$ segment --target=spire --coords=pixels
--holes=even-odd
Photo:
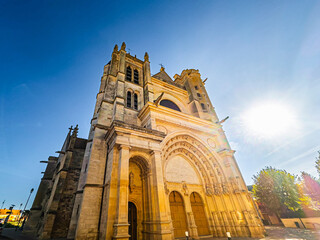
[[[145,63],[146,62],[148,61],[149,63],[149,56],[147,52],[145,52],[144,59]]]
[[[116,44],[114,48],[113,52],[117,52],[118,50],[118,45]]]
[[[70,136],[72,129],[73,131],[73,126],[72,125],[67,129],[69,129],[69,133],[68,133]]]
[[[78,132],[79,128],[78,129],[78,124],[77,124],[73,131],[72,135],[73,137],[77,137]]]
[[[121,46],[121,50],[125,51],[126,45],[124,41]]]

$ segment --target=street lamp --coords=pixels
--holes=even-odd
[[[34,189],[33,187],[30,191],[30,193],[26,203],[24,207],[23,213],[25,210],[31,195],[34,190]]]
[[[31,195],[34,190],[34,189],[33,187],[30,191],[30,193],[28,197],[27,201],[24,207],[23,211],[20,216],[18,224],[16,229],[16,231],[18,227],[19,227],[21,219],[23,213],[25,213],[25,210]]]

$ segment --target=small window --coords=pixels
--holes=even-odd
[[[137,70],[134,70],[134,83],[139,84],[139,74]]]
[[[138,96],[135,92],[134,97],[134,109],[137,110],[138,108]]]
[[[200,99],[201,98],[201,94],[199,93],[197,93],[197,95]]]
[[[195,89],[198,90],[198,86],[195,86]]]
[[[127,107],[131,108],[131,99],[132,95],[130,91],[128,91],[127,94]]]
[[[132,70],[130,66],[128,66],[126,70],[126,80],[128,81],[132,81]]]
[[[205,111],[207,110],[205,104],[203,103],[201,103],[202,110]]]

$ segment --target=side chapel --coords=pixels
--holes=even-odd
[[[205,84],[198,70],[187,69],[171,78],[162,66],[157,74],[151,75],[149,57],[146,52],[143,61],[126,52],[126,46],[124,42],[119,50],[116,44],[110,62],[105,65],[93,115],[88,139],[77,138],[78,127],[70,130],[58,157],[49,157],[46,170],[40,184],[25,231],[41,239],[121,239],[125,240],[160,239],[173,239],[185,237],[186,232],[194,239],[205,237],[224,237],[228,231],[232,236],[247,237],[263,237],[264,229],[242,176],[219,120],[205,88]]]

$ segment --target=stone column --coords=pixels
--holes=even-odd
[[[153,220],[157,226],[156,227],[156,234],[154,234],[154,239],[172,239],[172,233],[170,227],[170,221],[168,216],[165,202],[166,200],[166,196],[164,188],[163,173],[161,157],[161,151],[153,151],[151,154],[152,175],[152,186],[151,184],[152,189],[154,202],[155,203],[154,210]]]
[[[213,220],[216,228],[217,234],[216,238],[217,237],[222,237],[224,236],[222,232],[222,229],[220,221],[219,221],[217,212],[212,212]]]
[[[156,230],[154,226],[154,221],[153,221],[155,217],[154,216],[155,203],[154,196],[153,179],[153,175],[151,171],[151,169],[149,169],[146,173],[145,179],[146,183],[146,202],[145,209],[147,212],[147,219],[145,223],[147,236],[149,236],[146,238],[152,240],[154,239],[152,233]]]
[[[235,224],[233,220],[230,212],[228,211],[226,211],[226,213],[227,219],[231,229],[231,233],[233,236],[237,236],[237,232],[235,226]]]
[[[150,191],[148,190],[149,186],[148,177],[148,173],[146,172],[145,171],[142,175],[142,181],[143,191],[142,195],[143,203],[143,224],[142,222],[143,228],[143,239],[150,239],[149,236],[149,224],[148,224],[150,221],[150,213],[151,209],[150,204],[149,198],[150,199],[149,193]]]
[[[184,201],[185,209],[187,217],[188,226],[189,232],[190,237],[191,237],[194,239],[199,239],[197,229],[197,227],[195,223],[194,215],[193,213],[191,204],[190,199],[190,195],[186,193],[184,193]]]
[[[236,233],[237,231],[237,236],[239,237],[243,236],[240,225],[240,223],[237,218],[236,213],[236,211],[231,211],[231,215],[234,223],[235,225]]]
[[[188,221],[188,225],[189,229],[190,229],[189,234],[192,238],[193,239],[199,239],[198,233],[197,230],[197,226],[196,226],[193,212],[191,211],[192,212],[187,212]]]
[[[222,236],[226,236],[227,229],[226,228],[226,224],[223,219],[221,212],[222,211],[217,211],[216,214],[217,212],[217,217],[221,227],[221,232]]]
[[[129,182],[129,151],[130,147],[126,145],[120,145],[119,150],[119,162],[118,189],[117,198],[118,200],[116,212],[116,217],[114,227],[113,239],[121,239],[128,240],[130,236],[128,233],[129,228],[128,219],[128,200],[129,194],[128,190]]]

